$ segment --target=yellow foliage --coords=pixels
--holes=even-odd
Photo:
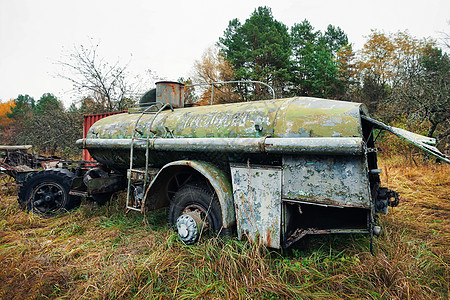
[[[361,74],[362,71],[369,72],[376,77],[380,84],[385,84],[391,81],[395,81],[398,75],[400,69],[407,65],[412,59],[416,59],[426,46],[435,44],[432,40],[426,39],[419,40],[411,36],[407,31],[403,32],[400,31],[394,34],[385,34],[374,30],[369,36],[367,40],[359,54],[360,58],[356,65]]]
[[[8,101],[3,103],[2,101],[0,104],[0,127],[3,128],[7,127],[12,124],[12,122],[15,120],[8,118],[8,113],[11,113],[13,108],[16,106],[15,101],[12,99]]]
[[[203,83],[227,81],[233,80],[234,76],[234,72],[231,63],[225,59],[216,47],[210,47],[204,52],[200,61],[196,61],[194,65],[194,73],[195,71],[194,80]],[[214,103],[219,103],[236,102],[240,100],[239,95],[235,93],[232,85],[216,85],[214,88]],[[212,91],[211,86],[206,86],[202,88],[202,94],[199,103],[201,105],[209,105],[211,101],[211,95]]]

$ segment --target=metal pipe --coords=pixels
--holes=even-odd
[[[219,151],[223,152],[244,153],[282,153],[286,154],[301,153],[307,154],[340,155],[360,155],[364,153],[364,146],[362,138],[354,137],[350,137],[334,138],[330,137],[318,138],[273,138],[263,137],[261,138],[155,138],[149,139],[149,149],[157,151],[181,151],[212,152]],[[132,139],[81,139],[77,141],[77,146],[87,149],[129,149]],[[147,141],[143,140],[134,140],[134,148],[144,150],[147,148]]]

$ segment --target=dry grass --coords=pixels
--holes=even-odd
[[[2,192],[0,209],[0,299],[71,299],[170,298],[181,299],[202,298],[211,299],[289,299],[293,298],[318,299],[448,299],[450,276],[450,167],[424,164],[417,167],[409,167],[396,160],[385,160],[380,163],[384,170],[383,181],[388,181],[389,187],[401,193],[401,204],[379,220],[385,232],[375,242],[375,256],[368,252],[369,240],[367,236],[334,236],[306,238],[287,251],[273,251],[245,241],[209,239],[190,247],[181,244],[166,224],[165,211],[150,213],[146,217],[132,212],[125,214],[123,199],[101,208],[85,202],[79,210],[51,219],[42,219],[19,210],[12,189]]]

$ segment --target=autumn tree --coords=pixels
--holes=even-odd
[[[15,100],[11,99],[11,100],[4,102],[0,102],[0,143],[5,144],[12,144],[14,140],[15,132],[13,125],[15,121],[15,120],[9,117],[16,104]]]
[[[235,74],[234,79],[239,80],[252,80],[264,82],[273,86],[279,96],[284,95],[284,88],[289,76],[290,58],[291,54],[290,39],[287,26],[274,19],[271,9],[267,7],[258,7],[243,25],[238,19],[231,20],[223,36],[219,40],[219,45],[226,59],[232,63]],[[267,90],[259,85],[256,85],[252,88],[247,85],[241,85],[240,90],[243,95],[248,95],[250,99],[263,94],[269,95]]]
[[[387,34],[373,30],[368,39],[359,53],[356,64],[358,80],[360,82],[359,101],[364,102],[372,113],[382,113],[383,108],[378,106],[389,97],[392,89],[403,82],[404,78],[404,74],[415,71],[413,69],[417,67],[420,56],[426,45],[432,42],[425,39],[421,40],[415,38],[411,36],[406,32],[398,32],[394,34]]]
[[[12,112],[12,110],[16,105],[15,101],[12,98],[11,100],[4,102],[0,102],[0,128],[3,129],[8,127],[12,124],[14,120],[13,119],[8,117]]]
[[[194,81],[201,83],[210,83],[232,81],[235,75],[231,63],[225,59],[223,53],[216,47],[209,47],[203,54],[200,60],[195,61],[194,66]],[[214,86],[214,92],[211,85],[204,86],[200,86],[201,94],[199,101],[200,105],[206,105],[211,103],[211,93],[213,92],[214,103],[221,103],[236,102],[242,99],[236,91],[236,86],[233,84],[219,84]]]
[[[24,125],[26,121],[33,117],[34,110],[35,106],[35,102],[34,98],[26,94],[24,95],[20,94],[18,97],[11,101],[9,107],[4,106],[5,110],[6,108],[4,122],[9,124],[9,126],[2,127],[1,142],[5,144],[17,144],[19,135],[24,132]]]

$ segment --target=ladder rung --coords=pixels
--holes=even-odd
[[[139,208],[134,207],[126,205],[128,206],[126,207],[129,211],[130,210],[141,212],[141,209]]]
[[[140,173],[145,173],[145,170],[135,169],[130,169],[127,171],[131,172]]]

